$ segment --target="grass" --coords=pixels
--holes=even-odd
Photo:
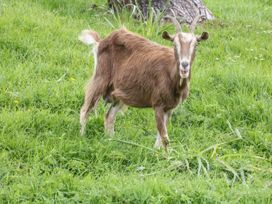
[[[270,0],[205,0],[206,4],[218,19],[197,28],[198,33],[204,30],[209,31],[210,39],[199,46],[198,54],[194,66],[189,99],[176,109],[168,129],[171,142],[171,152],[167,159],[162,151],[155,151],[153,147],[156,132],[153,111],[149,109],[130,109],[123,115],[117,117],[115,137],[111,140],[103,134],[103,116],[105,109],[103,102],[99,104],[96,114],[91,115],[87,129],[87,137],[83,138],[79,136],[79,110],[82,104],[84,95],[84,87],[92,72],[93,59],[89,54],[87,48],[78,42],[77,36],[82,29],[93,28],[103,36],[124,24],[127,28],[159,43],[172,46],[159,36],[164,29],[174,32],[174,28],[170,26],[158,26],[150,21],[144,24],[131,19],[128,13],[115,17],[104,9],[106,1],[82,0],[2,0],[0,11],[0,203],[120,203],[272,203],[272,76],[271,72],[272,52],[272,4]],[[91,3],[97,3],[99,7],[91,10]]]

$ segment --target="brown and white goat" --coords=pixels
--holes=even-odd
[[[167,123],[172,111],[179,103],[187,98],[189,91],[189,83],[191,76],[191,68],[195,56],[196,46],[200,41],[208,39],[208,33],[204,32],[199,37],[193,33],[199,17],[195,19],[190,28],[192,32],[188,33],[182,32],[181,27],[175,18],[170,18],[176,27],[176,35],[171,35],[164,31],[162,37],[173,42],[173,48],[162,46],[152,42],[140,36],[126,30],[122,29],[112,32],[108,37],[101,39],[95,31],[85,30],[80,34],[79,39],[84,43],[88,45],[93,45],[93,50],[95,66],[95,71],[92,79],[89,83],[85,95],[85,100],[80,112],[81,134],[84,134],[89,111],[96,105],[101,97],[112,105],[106,114],[104,123],[106,132],[112,135],[114,132],[114,123],[116,114],[124,105],[141,108],[148,107],[152,107],[155,111],[155,115],[158,133],[155,145],[158,149],[162,144],[166,150],[169,143],[167,131]]]

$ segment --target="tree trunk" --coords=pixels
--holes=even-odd
[[[171,4],[170,7],[174,12],[177,17],[179,17],[185,22],[190,24],[196,16],[200,14],[200,15],[204,16],[201,18],[204,20],[210,20],[214,19],[214,17],[210,11],[205,7],[202,1],[203,0],[173,0],[169,3]],[[169,8],[167,11],[168,15],[170,15]]]
[[[155,13],[159,13],[163,12],[165,16],[173,16],[177,18],[180,22],[184,22],[189,24],[192,23],[193,19],[199,14],[203,16],[200,20],[201,21],[206,20],[210,20],[214,19],[214,17],[210,11],[205,7],[202,1],[203,0],[152,0],[151,2],[148,0],[108,0],[109,7],[114,9],[116,11],[120,11],[124,6],[132,8],[134,6],[132,5],[137,5],[141,11],[142,15],[145,20],[148,16],[148,11],[150,7],[150,6],[154,9]]]

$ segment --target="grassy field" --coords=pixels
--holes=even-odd
[[[175,31],[170,25],[160,27],[150,21],[145,24],[130,19],[128,14],[117,17],[105,12],[105,1],[81,0],[0,0],[0,199],[0,203],[113,203],[272,203],[272,40],[272,0],[204,0],[208,7],[215,15],[217,19],[198,28],[197,32],[209,31],[210,39],[200,45],[194,66],[189,99],[176,109],[168,129],[171,142],[170,156],[166,159],[164,152],[153,150],[156,132],[154,115],[152,109],[137,109],[129,108],[124,115],[120,114],[117,119],[115,137],[111,140],[103,133],[103,116],[106,109],[101,101],[95,114],[92,114],[88,123],[86,138],[80,137],[79,130],[79,110],[83,102],[84,87],[92,72],[93,61],[88,49],[76,39],[82,29],[93,28],[103,36],[124,24],[127,28],[161,44],[172,46],[160,37],[162,30]],[[89,9],[91,3],[96,3],[100,6],[95,9]]]

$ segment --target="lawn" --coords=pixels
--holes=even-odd
[[[81,30],[91,27],[104,37],[114,30],[124,25],[130,30],[140,34],[157,43],[171,46],[171,43],[162,39],[161,34],[164,29],[174,33],[174,27],[170,25],[159,26],[150,20],[144,23],[131,19],[127,12],[117,17],[106,11],[106,0],[0,0],[0,203],[195,203],[272,203],[272,18],[272,0],[204,0],[217,19],[198,27],[197,32],[207,31],[210,35],[209,40],[199,45],[197,56],[194,64],[189,98],[175,110],[168,129],[171,147],[168,157],[164,152],[153,149],[156,132],[154,113],[151,109],[140,109],[130,108],[123,114],[118,115],[116,123],[116,135],[111,139],[103,132],[103,120],[106,109],[102,101],[98,106],[96,112],[90,115],[85,138],[80,136],[79,112],[84,96],[84,88],[92,73],[93,67],[93,60],[88,48],[80,43],[77,38]],[[98,8],[91,8],[92,3],[98,4]]]

